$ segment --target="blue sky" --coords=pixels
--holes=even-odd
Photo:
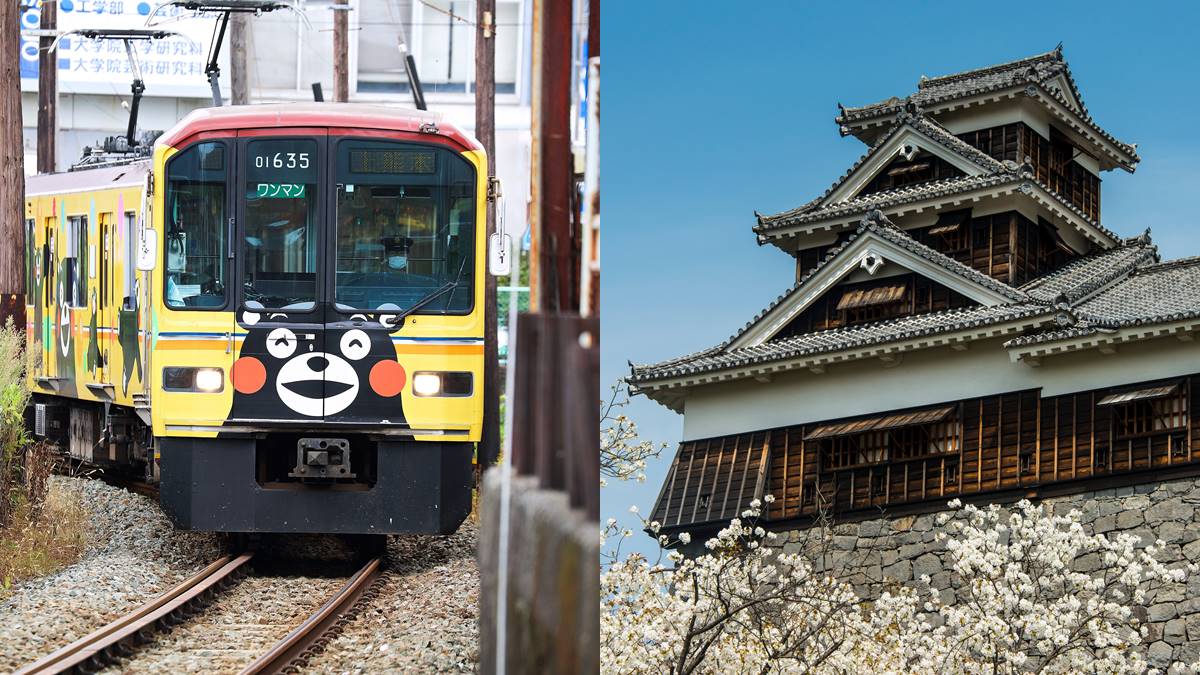
[[[603,187],[605,216],[602,283],[602,386],[629,372],[626,362],[654,362],[712,346],[732,334],[793,282],[792,259],[773,247],[758,247],[751,231],[754,210],[773,214],[817,197],[867,149],[859,140],[840,137],[833,121],[839,101],[851,107],[913,92],[920,75],[936,76],[1047,52],[1060,42],[1089,110],[1100,125],[1123,141],[1137,144],[1143,160],[1134,175],[1116,170],[1102,175],[1103,224],[1126,237],[1150,227],[1164,259],[1200,254],[1196,233],[1199,143],[1194,132],[1200,100],[1194,69],[1200,61],[1197,6],[1183,3],[916,3],[870,2],[653,3],[625,1],[603,3],[604,113]],[[612,516],[627,522],[630,503],[648,513],[681,433],[683,418],[640,396],[626,411],[639,422],[644,437],[672,445],[642,483],[602,489],[602,520]],[[652,540],[639,534],[633,543],[638,550],[651,551]]]

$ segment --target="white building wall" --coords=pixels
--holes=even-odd
[[[804,371],[780,374],[765,383],[750,379],[697,387],[686,399],[683,435],[684,441],[873,413],[1040,387],[1043,397],[1200,372],[1200,351],[1193,344],[1170,337],[1122,345],[1119,352],[1106,356],[1095,350],[1084,350],[1043,359],[1040,368],[1012,362],[1000,339],[971,343],[967,351],[959,352],[945,347],[906,353],[897,366],[886,367],[876,358],[829,366],[823,375]]]

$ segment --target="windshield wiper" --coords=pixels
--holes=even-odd
[[[419,301],[398,314],[392,320],[392,324],[396,330],[402,327],[404,320],[410,315],[422,309],[430,304],[438,298],[457,289],[460,284],[467,260],[464,256],[454,280],[443,285],[426,296]]]

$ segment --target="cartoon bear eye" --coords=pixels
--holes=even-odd
[[[297,344],[296,336],[290,329],[284,328],[276,328],[270,332],[267,338],[267,350],[274,358],[283,359],[290,357],[295,351]]]
[[[348,359],[357,361],[368,355],[370,344],[370,340],[368,336],[363,330],[353,329],[348,331],[341,337],[340,348],[343,355]]]

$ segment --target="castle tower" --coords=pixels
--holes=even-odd
[[[668,532],[714,530],[765,493],[775,495],[766,516],[776,529],[804,528],[818,512],[832,511],[840,518],[939,509],[952,497],[993,501],[1200,475],[1200,292],[1200,257],[1162,262],[1148,234],[1123,239],[1105,226],[1101,206],[1102,174],[1117,169],[1133,172],[1139,161],[1135,146],[1118,140],[1091,118],[1060,49],[1029,58],[938,78],[921,78],[913,95],[841,110],[836,120],[843,136],[859,138],[869,149],[824,194],[787,212],[758,216],[754,231],[760,245],[773,245],[796,260],[795,281],[777,299],[719,346],[668,361],[632,367],[630,382],[637,391],[684,415],[684,435],[651,516]]]

